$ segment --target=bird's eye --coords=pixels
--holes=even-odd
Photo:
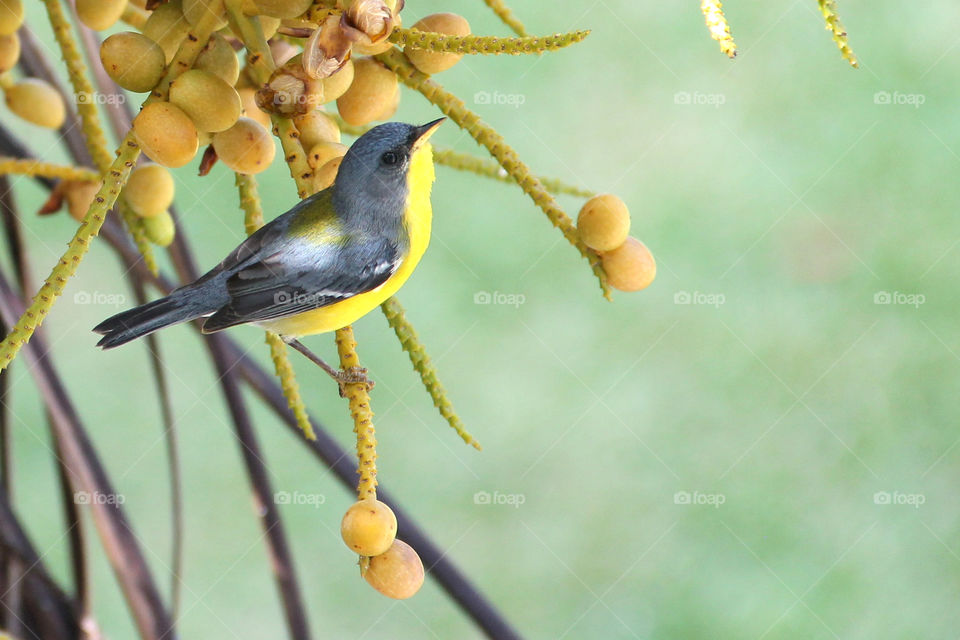
[[[401,161],[401,157],[399,153],[392,151],[386,151],[381,157],[381,162],[385,165],[391,166],[397,164]]]

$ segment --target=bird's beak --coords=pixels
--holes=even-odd
[[[416,128],[412,148],[415,150],[425,143],[436,130],[446,119],[444,116],[440,118],[420,126]]]

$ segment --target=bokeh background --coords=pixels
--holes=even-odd
[[[522,632],[536,638],[942,638],[956,635],[960,570],[957,403],[960,344],[956,319],[959,227],[958,6],[944,2],[909,8],[889,0],[841,3],[841,13],[863,67],[853,71],[840,56],[812,0],[775,3],[729,2],[726,9],[741,55],[730,62],[708,36],[697,3],[602,1],[516,4],[515,10],[534,34],[592,28],[586,42],[542,57],[467,58],[437,79],[463,98],[483,115],[537,172],[622,196],[632,209],[633,231],[656,255],[660,273],[649,290],[604,301],[586,264],[517,187],[438,168],[433,245],[400,297],[432,355],[455,406],[485,450],[466,448],[436,414],[382,316],[375,312],[356,325],[362,359],[374,376],[380,479]],[[188,531],[181,634],[187,638],[276,638],[284,635],[281,611],[222,397],[196,334],[182,326],[163,333],[183,456]],[[89,327],[132,301],[110,250],[96,245],[45,325],[56,356],[164,589],[169,582],[169,498],[159,415],[144,345],[99,353]],[[282,508],[317,638],[471,638],[480,634],[430,581],[412,601],[390,602],[367,587],[338,536],[338,522],[352,497],[250,396],[275,489],[322,499]],[[14,397],[18,509],[57,576],[68,576],[55,476],[41,405],[22,363],[16,363]],[[201,180],[190,167],[176,172],[181,223],[205,268],[214,265],[244,233],[232,177],[222,165]],[[311,411],[349,449],[353,438],[345,404],[322,373],[298,359],[295,364]],[[45,276],[75,228],[68,216],[26,218],[37,277]],[[103,557],[95,558],[96,614],[110,638],[133,638],[134,630]],[[508,34],[483,5],[414,0],[404,10],[407,23],[439,9],[464,13],[477,33]],[[259,179],[267,209],[277,215],[295,202],[295,191],[278,154],[277,165]],[[0,111],[46,159],[63,159],[53,137]],[[424,99],[406,91],[397,119],[422,123],[438,114]],[[468,137],[445,125],[434,141],[465,151],[479,151]],[[266,363],[261,331],[242,327],[231,333]],[[19,203],[29,214],[43,197],[26,179],[16,181]],[[53,42],[37,2],[28,18],[46,43]],[[505,294],[521,304],[475,304],[480,292]],[[320,335],[306,342],[333,358],[332,339]],[[574,215],[583,201],[563,196],[561,203]],[[477,492],[487,492],[497,504],[477,504]]]

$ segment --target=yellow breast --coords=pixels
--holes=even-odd
[[[378,288],[325,307],[281,319],[259,323],[263,328],[285,336],[296,337],[332,331],[351,324],[378,306],[397,291],[410,276],[422,257],[429,243],[432,223],[431,190],[435,175],[430,143],[425,143],[412,155],[408,176],[408,194],[405,212],[405,222],[410,242],[409,253],[394,275]]]

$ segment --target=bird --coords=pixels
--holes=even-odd
[[[446,118],[440,118],[419,126],[393,121],[372,128],[357,139],[344,155],[333,185],[306,198],[246,238],[216,266],[195,281],[172,291],[168,296],[116,314],[92,329],[102,337],[96,345],[108,350],[172,325],[203,318],[202,333],[212,333],[243,324],[252,324],[273,332],[306,354],[339,382],[357,381],[356,377],[346,376],[303,349],[299,337],[338,330],[354,322],[393,295],[411,275],[429,244],[432,220],[431,191],[435,176],[430,137]]]

